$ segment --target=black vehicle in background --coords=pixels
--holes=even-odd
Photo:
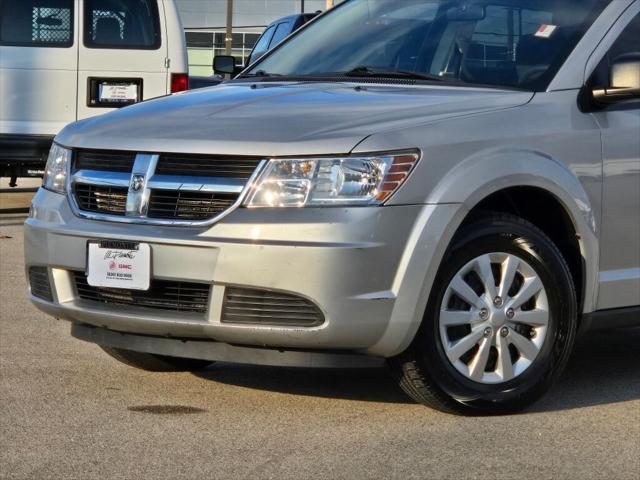
[[[288,36],[300,28],[322,12],[318,11],[313,13],[296,14],[283,17],[273,22],[269,25],[258,39],[247,61],[246,66],[250,65],[281,42]],[[224,81],[224,77],[215,73],[213,76],[191,76],[189,80],[190,89],[197,89],[217,85]],[[238,74],[245,67],[242,65],[237,65],[235,58],[234,60]]]
[[[314,13],[299,14],[287,16],[279,19],[271,23],[265,30],[256,43],[247,61],[247,66],[253,63],[258,59],[281,42],[288,36],[317,16],[322,12],[319,11]]]

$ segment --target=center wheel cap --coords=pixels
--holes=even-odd
[[[507,318],[505,312],[502,310],[497,310],[491,314],[490,321],[491,325],[496,328],[499,328],[505,325]]]

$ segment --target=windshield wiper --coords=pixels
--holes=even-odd
[[[440,82],[450,81],[450,79],[435,75],[404,70],[397,70],[391,69],[387,70],[374,68],[365,66],[360,66],[345,72],[340,72],[340,75],[348,77],[357,77],[398,78],[402,78]]]
[[[282,75],[274,73],[270,73],[263,70],[259,70],[251,73],[242,74],[236,78],[263,78],[278,77],[282,76]]]
[[[301,80],[316,79],[325,79],[345,77],[354,78],[385,78],[425,80],[434,82],[463,83],[458,80],[425,73],[403,70],[387,70],[363,66],[360,66],[348,71],[343,71],[322,73],[304,74],[294,74],[286,75],[268,72],[261,70],[240,75],[236,79],[251,78],[276,78],[280,80],[293,79]]]

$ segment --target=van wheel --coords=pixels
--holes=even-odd
[[[565,366],[573,346],[577,322],[577,306],[575,289],[568,266],[557,247],[543,232],[532,224],[516,216],[490,212],[475,219],[457,234],[438,272],[421,327],[411,347],[399,357],[390,361],[404,391],[418,402],[445,412],[464,414],[508,413],[522,409],[541,397],[558,377]]]
[[[182,358],[159,355],[128,350],[101,346],[102,350],[115,359],[126,365],[143,370],[153,372],[173,372],[196,371],[201,370],[212,364],[213,362],[205,360]]]

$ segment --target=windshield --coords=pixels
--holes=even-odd
[[[608,3],[603,0],[461,0],[457,1],[429,0],[347,0],[286,42],[242,76],[328,77],[345,75],[359,77],[400,75],[424,80],[516,88],[537,91],[545,89],[582,36]]]

